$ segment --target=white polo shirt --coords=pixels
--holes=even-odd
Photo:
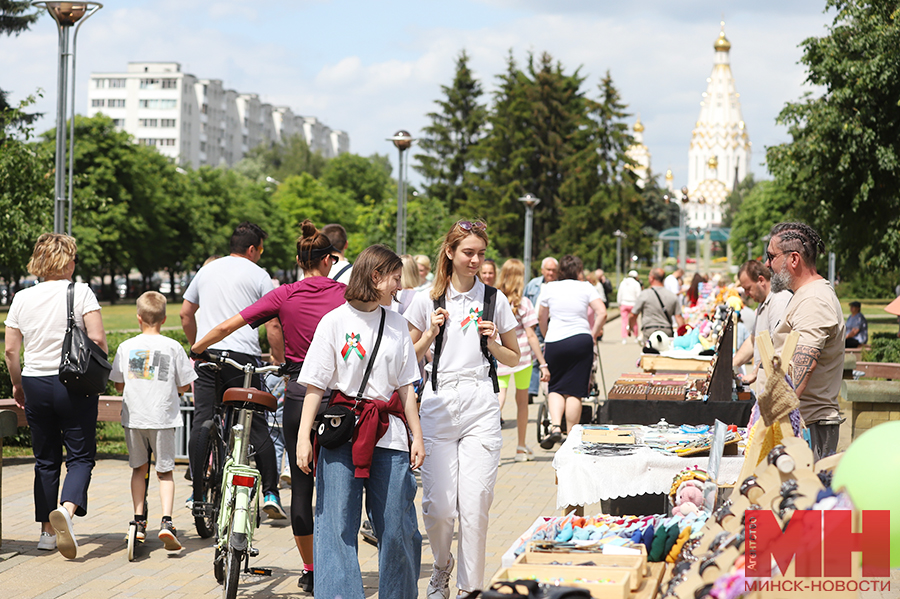
[[[474,369],[486,364],[481,352],[477,320],[483,311],[485,285],[477,278],[475,284],[468,292],[459,292],[450,283],[446,295],[446,308],[450,316],[449,321],[445,324],[444,347],[441,354],[439,369],[442,372],[457,372]],[[417,294],[404,316],[412,325],[421,331],[427,331],[430,326],[434,305],[429,292]],[[503,334],[514,329],[517,323],[506,296],[498,290],[496,294],[493,321],[499,333]],[[434,343],[430,348],[434,351]]]

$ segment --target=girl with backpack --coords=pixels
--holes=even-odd
[[[357,552],[363,487],[379,550],[379,597],[405,599],[416,598],[421,559],[421,542],[414,501],[418,486],[411,469],[420,467],[426,455],[412,385],[419,377],[415,353],[403,316],[385,307],[400,288],[401,259],[384,245],[373,245],[362,252],[355,263],[345,293],[346,303],[325,315],[318,324],[298,381],[307,387],[297,441],[297,462],[304,473],[310,473],[314,456],[309,436],[325,389],[334,389],[329,406],[321,418],[317,433],[315,536],[315,596],[361,599],[365,596]],[[339,420],[330,416],[335,407],[344,408],[352,435],[333,444],[322,435]]]
[[[429,293],[420,293],[405,314],[418,360],[431,348],[434,357],[431,367],[431,380],[425,385],[420,412],[426,457],[422,470],[423,497],[422,502],[423,518],[434,558],[434,568],[426,593],[427,599],[448,599],[450,575],[456,562],[450,551],[457,513],[459,526],[457,589],[462,593],[482,588],[484,575],[486,539],[490,509],[502,443],[495,360],[513,368],[519,362],[519,348],[515,333],[516,321],[506,297],[495,289],[484,285],[476,276],[483,262],[488,239],[484,222],[458,221],[444,238],[437,256],[433,286]]]

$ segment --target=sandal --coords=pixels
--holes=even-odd
[[[551,432],[541,441],[540,445],[543,449],[548,450],[552,449],[556,443],[561,441],[562,437],[561,428],[559,424],[551,424]]]
[[[533,452],[529,447],[525,446],[517,446],[517,451],[515,457],[515,462],[520,462],[533,461],[535,458]]]

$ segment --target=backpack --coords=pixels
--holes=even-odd
[[[499,386],[497,372],[497,360],[489,351],[487,347],[488,337],[481,335],[480,344],[482,354],[489,364],[490,374],[495,394],[499,392]],[[445,324],[441,326],[435,341],[431,377],[433,391],[437,392],[437,375],[439,362],[444,340]],[[494,316],[497,291],[494,287],[485,285],[482,319],[488,321],[492,321]],[[433,301],[435,309],[442,308],[446,309],[446,294]]]

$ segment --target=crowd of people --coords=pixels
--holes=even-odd
[[[551,428],[541,447],[552,450],[566,429],[579,422],[598,340],[602,338],[612,286],[602,271],[587,272],[578,256],[545,257],[539,276],[527,281],[525,264],[512,258],[498,265],[484,256],[490,240],[485,222],[460,220],[446,233],[433,263],[427,256],[399,256],[381,244],[364,249],[350,264],[346,232],[339,224],[318,228],[307,219],[296,243],[300,280],[276,287],[258,263],[267,234],[253,223],[241,223],[230,238],[230,254],[204,264],[185,291],[179,317],[193,355],[225,353],[240,363],[263,364],[257,327],[265,327],[273,362],[287,365],[281,423],[291,491],[289,516],[280,503],[280,463],[264,420],[255,417],[250,434],[263,495],[262,508],[272,518],[289,518],[302,565],[299,587],[322,596],[364,597],[356,544],[363,506],[379,546],[380,597],[415,597],[421,562],[422,537],[417,527],[414,470],[421,472],[423,518],[435,564],[426,594],[429,599],[447,599],[454,568],[460,594],[480,588],[484,580],[486,535],[502,445],[500,413],[506,397],[512,392],[517,406],[517,462],[534,459],[525,441],[529,399],[547,382]],[[16,402],[24,408],[32,434],[35,459],[35,520],[42,526],[37,548],[78,555],[72,519],[87,514],[88,488],[95,457],[98,396],[78,396],[61,384],[58,372],[66,326],[66,290],[71,286],[78,256],[74,238],[47,233],[38,238],[28,270],[44,281],[16,295],[6,321],[6,354]],[[746,381],[764,384],[755,337],[769,330],[778,352],[792,329],[801,333],[791,372],[816,458],[835,452],[841,419],[837,407],[844,346],[854,340],[865,343],[866,325],[856,304],[846,328],[834,290],[815,270],[816,254],[824,249],[816,231],[801,223],[783,223],[773,228],[764,263],[748,261],[737,274],[744,293],[758,303],[751,334],[735,353],[734,366],[749,365]],[[167,310],[164,296],[150,291],[138,298],[136,316],[142,333],[118,347],[111,377],[122,394],[135,520],[144,536],[143,483],[153,453],[163,515],[158,534],[169,550],[180,547],[172,517],[174,498],[174,430],[180,423],[178,394],[194,385],[193,433],[211,417],[222,390],[243,385],[243,372],[224,365],[220,374],[190,364],[182,347],[159,334]],[[655,267],[645,290],[632,270],[617,288],[623,343],[630,337],[640,342],[658,331],[673,337],[686,324],[681,310],[697,305],[702,276],[685,286],[681,269],[669,275]],[[360,417],[354,441],[334,449],[313,445],[315,419],[329,405],[349,405]],[[87,284],[74,283],[75,324],[104,350],[106,342],[99,304]],[[64,447],[68,473],[59,492]],[[457,555],[450,549],[458,526]]]

